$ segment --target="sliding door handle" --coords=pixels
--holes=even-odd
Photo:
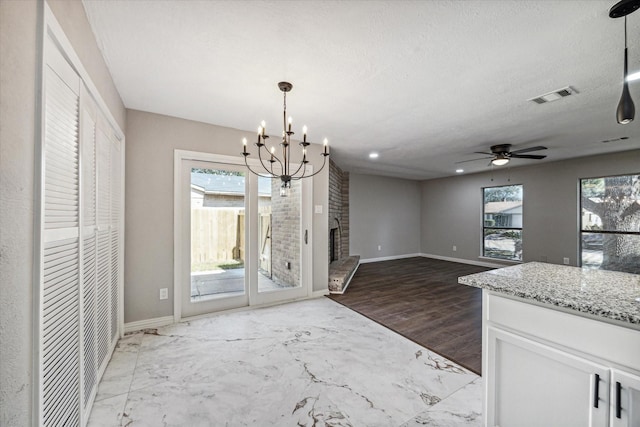
[[[599,374],[594,374],[594,386],[593,407],[598,409],[599,405],[599,386],[600,378]]]
[[[305,244],[308,244],[308,230],[305,230],[304,239]]]
[[[616,382],[615,399],[616,397],[616,406],[615,410],[616,414],[616,418],[620,419],[621,417],[621,409],[622,411],[621,404],[621,391],[622,387],[620,382]]]

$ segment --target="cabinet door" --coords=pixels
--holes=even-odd
[[[79,233],[80,220],[79,209],[79,149],[78,116],[80,78],[55,46],[51,39],[47,38],[43,87],[44,93],[43,117],[42,180],[39,267],[39,332],[38,353],[39,359],[38,392],[39,418],[36,424],[43,426],[80,425],[81,414],[78,396],[80,376],[79,284],[81,280],[79,269],[80,258]]]
[[[611,390],[610,427],[635,427],[640,426],[640,377],[614,369],[612,369]]]
[[[609,370],[605,367],[537,342],[489,326],[487,330],[488,348],[488,371],[485,376],[487,380],[486,422],[488,426],[517,427],[561,426],[565,427],[607,426],[609,402]]]

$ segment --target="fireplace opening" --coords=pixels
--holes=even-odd
[[[338,228],[331,228],[329,237],[330,243],[330,262],[336,261],[339,257],[337,245],[337,234]]]

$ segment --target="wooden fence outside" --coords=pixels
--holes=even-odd
[[[234,260],[244,260],[245,250],[244,244],[245,238],[244,211],[231,209],[191,208],[191,264],[209,262],[230,262]]]

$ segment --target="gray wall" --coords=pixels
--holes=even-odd
[[[552,263],[562,264],[563,258],[568,256],[571,265],[578,265],[578,227],[579,221],[578,202],[578,178],[640,173],[640,149],[601,156],[596,156],[509,169],[496,169],[492,172],[458,176],[421,182],[421,253],[458,258],[477,262],[481,253],[481,237],[482,187],[522,183],[524,194],[523,262],[547,260]],[[454,245],[458,246],[456,253],[451,249]]]
[[[37,56],[36,49],[37,6],[35,1],[14,2],[2,1],[0,5],[0,102],[0,257],[0,364],[0,426],[30,425],[31,394],[32,297],[33,221],[34,137]]]
[[[253,137],[253,132],[249,132],[134,110],[127,110],[126,174],[125,237],[125,322],[130,322],[173,315],[173,169],[174,149],[180,149],[227,155],[240,156],[242,136]],[[328,233],[327,207],[328,199],[328,166],[323,171],[314,178],[313,193],[313,205],[323,205],[323,214],[313,214],[312,242],[313,246],[313,291],[328,289],[328,261],[327,257]],[[321,146],[315,144],[309,147],[308,157],[318,170]],[[160,301],[158,297],[160,288],[169,288],[169,299]]]
[[[16,1],[0,1],[0,102],[0,276],[0,379],[0,426],[26,426],[31,424],[32,408],[31,392],[32,352],[32,284],[33,240],[35,139],[38,75],[41,52],[38,46],[38,15],[42,16],[43,3],[29,0]],[[108,104],[113,115],[124,129],[125,110],[98,49],[80,1],[50,1],[51,8],[95,84]]]
[[[416,181],[369,175],[352,174],[350,176],[349,192],[350,198],[350,255],[360,255],[362,260],[420,253],[420,183]],[[377,250],[380,244],[382,250]]]

